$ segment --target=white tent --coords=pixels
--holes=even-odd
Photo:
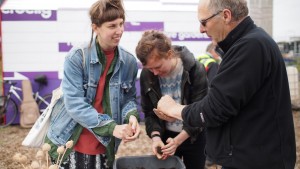
[[[66,53],[72,46],[82,42],[89,41],[91,34],[90,22],[88,14],[89,7],[96,1],[94,0],[27,0],[6,0],[1,7],[2,16],[1,20],[2,30],[2,49],[4,78],[8,78],[16,80],[26,78],[22,72],[57,72],[59,80],[61,77],[63,60]],[[196,55],[201,54],[205,49],[210,40],[206,35],[199,33],[199,23],[197,19],[197,5],[198,1],[192,0],[183,1],[173,0],[146,0],[142,1],[132,0],[125,0],[124,4],[126,12],[126,17],[125,30],[120,44],[129,51],[133,53],[137,43],[143,31],[149,29],[158,29],[167,33],[172,39],[174,44],[185,45]],[[8,72],[14,72],[13,76],[7,77]]]

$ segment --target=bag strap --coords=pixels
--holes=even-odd
[[[80,48],[80,49],[82,52],[82,56],[83,60],[82,65],[83,63],[82,67],[83,65],[83,75],[84,77],[83,76],[84,80],[87,80],[86,71],[85,72],[86,64],[85,66],[86,62],[86,56],[83,48]]]
[[[82,56],[83,60],[82,65],[83,63],[82,67],[83,65],[83,80],[88,82],[88,76],[87,72],[89,72],[85,69],[87,68],[86,64],[86,60],[89,59],[85,57],[88,57],[88,54],[85,53],[83,48],[81,46],[80,50],[82,51]],[[83,88],[86,90],[88,88],[88,84],[84,84],[86,85],[83,85]]]
[[[80,48],[82,52],[83,62],[83,68],[85,68],[85,58],[84,49],[82,48]]]

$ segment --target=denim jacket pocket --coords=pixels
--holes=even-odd
[[[133,93],[130,93],[130,91],[132,87],[132,85],[130,81],[124,81],[126,82],[122,82],[120,86],[121,88],[120,95],[121,93],[121,103],[123,104],[130,100],[131,98],[131,94]]]
[[[77,123],[67,114],[65,106],[63,101],[63,97],[59,99],[53,108],[51,116],[51,119],[49,131],[52,139],[51,140],[57,145],[65,144],[66,141],[71,137],[72,131],[75,127]]]
[[[85,96],[89,103],[91,104],[95,97],[97,86],[99,84],[95,84],[89,83],[84,85],[86,95]]]
[[[122,91],[124,94],[129,92],[129,91],[132,87],[131,82],[127,81],[129,82],[122,82],[121,86],[122,90]]]

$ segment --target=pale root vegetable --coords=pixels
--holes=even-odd
[[[36,155],[36,159],[41,160],[42,160],[42,159],[44,155],[43,151],[42,150],[38,150]]]
[[[40,169],[40,165],[39,162],[35,161],[32,161],[31,165],[32,169]]]
[[[42,150],[38,150],[36,154],[36,158],[38,161],[40,166],[42,166],[42,160],[44,156],[44,152]]]
[[[48,151],[46,152],[50,151],[51,147],[48,143],[45,143],[42,147],[43,152],[44,151]]]
[[[45,164],[43,164],[40,169],[48,169],[48,165],[47,167]]]
[[[67,150],[68,148],[72,148],[73,144],[73,140],[71,140],[67,142],[66,145]]]
[[[63,156],[62,154],[61,158],[59,162],[59,166],[58,164],[59,168],[61,164],[64,156],[67,150],[68,149],[72,148],[73,144],[73,140],[71,140],[67,142],[66,145],[66,149],[64,149]]]
[[[21,156],[22,156],[21,153],[17,153],[13,156],[13,160],[17,162],[20,162]]]
[[[58,156],[56,164],[50,165],[49,167],[49,157],[48,153],[51,149],[51,146],[47,143],[46,143],[42,146],[40,150],[38,150],[35,156],[36,160],[33,160],[30,165],[26,162],[28,162],[28,160],[27,156],[23,155],[20,153],[15,153],[13,157],[13,160],[21,164],[23,168],[24,169],[59,169],[60,166],[62,162],[64,156],[67,150],[67,149],[71,149],[73,146],[73,141],[71,140],[67,142],[65,146],[59,146],[57,149]],[[46,156],[47,165],[46,165],[42,163],[43,159]]]
[[[63,153],[65,149],[64,146],[61,146],[57,148],[57,152],[58,154],[62,154]]]
[[[20,159],[20,163],[25,164],[27,163],[27,156],[23,155],[22,155]]]
[[[49,164],[49,160],[48,153],[51,149],[51,148],[50,144],[46,143],[45,142],[43,146],[42,147],[43,152],[44,151],[46,155],[46,159],[47,167],[48,169]]]
[[[13,156],[13,160],[21,164],[24,169],[26,169],[25,165],[27,161],[27,156],[21,154],[21,153],[17,153]]]
[[[54,164],[55,165],[52,165],[48,168],[51,169],[58,169],[59,168],[58,165]]]

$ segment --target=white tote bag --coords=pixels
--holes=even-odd
[[[48,130],[50,123],[50,118],[52,111],[53,108],[57,101],[62,97],[63,93],[60,86],[57,89],[53,90],[52,95],[51,102],[49,105],[39,117],[34,124],[28,134],[25,138],[22,143],[23,146],[32,147],[38,147],[38,148],[42,146],[44,142],[44,140],[48,131]],[[81,48],[80,48],[82,52],[83,62],[83,66],[84,70],[82,71],[85,71],[85,54],[83,49]]]
[[[39,117],[34,124],[29,132],[25,138],[22,143],[23,146],[32,147],[36,147],[40,148],[43,144],[50,124],[50,117],[54,106],[58,100],[62,95],[62,91],[60,87],[54,90],[53,89],[51,101],[47,108],[44,111]]]

